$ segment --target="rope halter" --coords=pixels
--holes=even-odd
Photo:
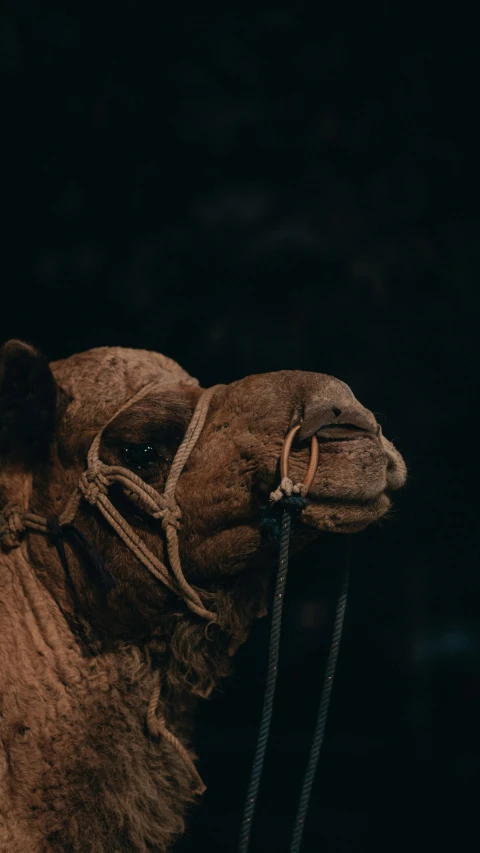
[[[206,419],[211,399],[218,385],[203,391],[186,432],[172,463],[163,493],[159,492],[126,467],[104,463],[99,456],[101,440],[106,429],[118,416],[159,387],[158,383],[153,382],[146,385],[132,397],[111,417],[94,437],[87,456],[87,466],[60,516],[53,520],[33,512],[22,512],[18,506],[12,504],[7,506],[0,515],[0,542],[6,549],[19,546],[22,534],[28,529],[48,534],[55,533],[57,549],[59,536],[72,534],[86,541],[72,523],[78,513],[82,500],[97,508],[105,519],[135,556],[150,572],[170,590],[184,599],[190,610],[209,621],[217,621],[217,614],[205,608],[197,591],[192,588],[185,578],[181,567],[178,538],[178,530],[180,526],[181,510],[175,498],[175,491],[180,476],[198,440]],[[113,483],[120,483],[126,496],[151,517],[159,521],[166,536],[167,550],[171,571],[146,545],[109,499],[108,490]],[[113,587],[115,582],[108,570],[103,567],[107,588]]]

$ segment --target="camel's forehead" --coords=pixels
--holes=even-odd
[[[71,399],[67,412],[69,419],[79,420],[86,425],[102,423],[114,414],[116,410],[145,385],[151,382],[166,386],[179,383],[190,385],[198,385],[198,381],[192,377],[173,360],[159,353],[118,347],[102,347],[73,355],[65,359],[51,363],[50,367],[58,383],[67,393]]]

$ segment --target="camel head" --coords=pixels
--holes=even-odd
[[[299,548],[321,532],[354,533],[385,516],[391,504],[391,494],[405,483],[406,469],[400,454],[384,436],[373,414],[362,406],[344,382],[320,373],[284,370],[250,377],[215,388],[202,432],[179,480],[175,495],[182,512],[178,536],[183,570],[188,581],[208,596],[212,589],[226,588],[247,576],[255,589],[255,577],[274,565],[277,550],[260,526],[262,510],[279,481],[279,459],[285,436],[294,425],[301,424],[291,451],[289,476],[295,481],[302,481],[308,468],[311,437],[316,434],[319,444],[319,466],[309,493],[309,505],[293,523],[292,547]],[[40,353],[27,344],[12,340],[3,346],[0,369],[0,508],[8,502],[51,516],[59,516],[85,468],[88,450],[96,434],[113,417],[102,436],[99,453],[103,462],[131,469],[158,492],[162,492],[172,462],[202,392],[196,381],[174,362],[158,353],[113,347],[95,349],[49,364]],[[125,546],[92,505],[82,501],[75,523],[101,554],[117,583],[109,595],[107,623],[110,631],[119,623],[135,631],[167,607],[180,606]],[[111,501],[152,551],[167,562],[162,527],[129,500],[118,484],[110,488]],[[55,549],[46,535],[28,535],[29,557],[57,596],[66,595],[65,582]],[[76,591],[88,606],[101,612],[97,592],[74,554],[70,555]],[[116,412],[147,383],[155,382],[155,390],[114,418]]]

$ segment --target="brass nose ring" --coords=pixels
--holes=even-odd
[[[310,458],[308,468],[303,482],[304,490],[305,496],[310,489],[312,484],[318,467],[319,457],[318,441],[315,435],[311,435]],[[302,426],[299,424],[290,430],[285,439],[282,450],[280,460],[280,472],[282,480],[288,476],[289,459],[292,445],[295,436]]]

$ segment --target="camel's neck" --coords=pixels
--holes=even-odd
[[[186,694],[191,692],[179,684],[176,693],[169,686],[164,670],[172,665],[165,641],[165,626],[160,630],[158,636],[143,644],[118,640],[107,643],[100,641],[92,628],[89,643],[72,628],[71,613],[63,611],[50,590],[39,580],[23,546],[6,555],[0,553],[0,627],[2,666],[0,670],[0,694],[8,690],[7,682],[10,677],[14,689],[21,683],[41,684],[44,677],[48,679],[49,689],[62,699],[62,707],[68,707],[74,715],[74,700],[84,693],[82,704],[94,703],[101,693],[113,691],[128,703],[133,694],[140,719],[145,716],[155,678],[152,670],[159,668],[170,702],[189,704]],[[144,695],[144,708],[140,701]],[[160,705],[166,703],[161,696]]]
[[[27,661],[37,659],[47,662],[63,684],[75,683],[78,679],[78,661],[80,650],[63,614],[50,592],[39,581],[26,556],[26,544],[6,555],[0,555],[0,587],[4,604],[5,633],[11,635],[19,654],[28,670]],[[33,666],[32,675],[39,672],[38,666]]]
[[[156,838],[156,849],[166,851],[170,837],[181,828],[185,804],[192,799],[191,778],[178,752],[162,738],[150,738],[144,722],[155,682],[147,653],[133,645],[121,644],[114,650],[88,657],[54,599],[38,579],[22,547],[0,558],[0,823],[0,850],[2,838],[9,839],[9,850],[49,851],[84,850],[90,842],[98,851],[112,850],[112,839],[116,839],[115,850],[144,851],[145,837]],[[169,727],[180,737],[185,733],[186,717],[172,720],[168,708],[164,708]],[[52,838],[51,846],[42,846],[39,839]]]

